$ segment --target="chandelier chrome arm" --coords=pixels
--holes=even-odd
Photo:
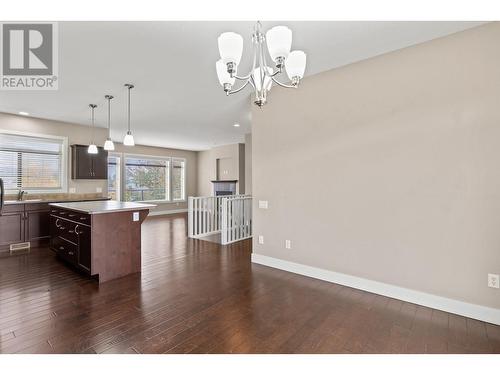
[[[287,84],[280,82],[273,76],[272,78],[271,76],[272,81],[276,83],[278,85],[285,88],[297,88],[299,83],[299,79],[295,77],[291,84]]]
[[[245,83],[240,87],[238,89],[227,91],[226,94],[228,95],[237,93],[244,89],[250,82],[250,76]]]

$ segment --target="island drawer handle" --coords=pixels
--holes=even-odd
[[[64,246],[60,246],[59,249],[60,250],[64,250],[65,249]]]
[[[82,232],[78,232],[79,225],[76,225],[75,229],[74,229],[76,234],[79,235],[83,233],[83,230]]]
[[[87,220],[87,217],[80,217],[80,220]]]
[[[56,219],[55,224],[57,228],[60,228],[60,225],[58,223],[60,219]]]
[[[75,217],[77,215],[75,214],[70,214],[67,216],[71,217]]]
[[[70,251],[69,253],[68,251],[68,255],[74,255],[74,252]]]

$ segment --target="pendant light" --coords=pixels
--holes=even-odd
[[[128,91],[128,129],[127,133],[124,138],[123,143],[126,146],[134,146],[135,144],[133,136],[131,132],[130,123],[130,92],[134,87],[134,85],[130,84],[126,84],[123,86],[127,87]]]
[[[91,132],[91,140],[90,144],[88,148],[88,153],[91,154],[98,154],[98,149],[94,141],[94,125],[95,127],[94,111],[97,106],[98,105],[93,104],[89,104],[89,106],[91,109],[91,121],[92,125]]]
[[[105,95],[105,99],[107,99],[108,103],[108,135],[107,139],[104,144],[104,150],[109,151],[114,151],[115,147],[113,142],[110,137],[110,103],[111,101],[114,97],[110,95]]]

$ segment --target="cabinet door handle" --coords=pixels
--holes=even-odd
[[[64,250],[64,246],[60,246],[59,249],[60,250]]]
[[[56,219],[55,224],[57,228],[61,228],[60,227],[59,223],[60,219]]]
[[[74,255],[74,252],[70,251],[69,253],[68,251],[68,255]]]
[[[82,231],[83,232],[78,232],[79,225],[76,225],[75,229],[75,233],[78,235],[82,234],[84,232]]]

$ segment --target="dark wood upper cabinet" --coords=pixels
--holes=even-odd
[[[101,147],[98,147],[98,154],[89,154],[87,151],[89,146],[83,145],[71,145],[72,165],[72,179],[107,179],[107,164],[108,152]]]

